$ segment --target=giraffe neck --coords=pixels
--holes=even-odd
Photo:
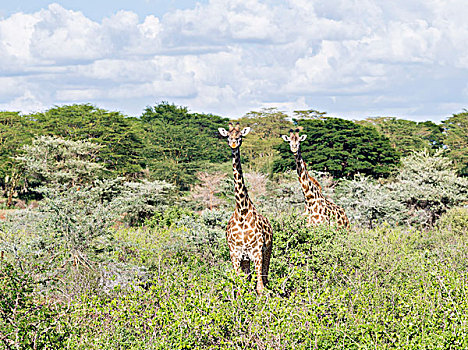
[[[310,179],[307,169],[306,164],[303,159],[300,150],[295,154],[296,167],[299,179],[303,192],[303,193],[307,203],[311,200],[317,199],[322,197],[319,187],[314,184]]]
[[[251,202],[249,198],[247,189],[245,185],[242,171],[240,155],[240,151],[239,147],[235,149],[232,149],[233,167],[233,171],[235,186],[235,192],[236,210],[241,212],[245,209],[249,208]]]

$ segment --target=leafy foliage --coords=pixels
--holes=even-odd
[[[59,305],[52,305],[45,302],[39,302],[34,296],[34,290],[36,286],[32,278],[23,273],[20,269],[15,267],[10,263],[4,261],[0,261],[0,347],[4,349],[63,349],[71,330],[66,322],[63,321],[64,316]]]
[[[323,118],[310,120],[299,120],[298,125],[303,128],[303,132],[308,135],[306,140],[300,144],[302,155],[307,164],[309,169],[328,172],[338,178],[346,177],[350,178],[359,173],[376,177],[387,177],[399,162],[399,154],[392,148],[388,139],[377,132],[374,128],[358,125],[350,121],[337,118]],[[289,145],[283,142],[279,147],[281,159],[275,162],[273,171],[282,171],[294,167],[294,158],[289,149]]]
[[[153,181],[143,180],[140,182],[125,182],[121,191],[117,197],[113,200],[112,205],[116,207],[118,212],[124,215],[124,219],[131,225],[135,225],[141,223],[150,218],[156,213],[162,211],[168,207],[170,203],[174,203],[174,186],[164,181]]]
[[[440,151],[433,155],[431,155],[425,150],[402,159],[402,166],[394,182],[387,185],[408,208],[414,220],[424,225],[431,225],[447,210],[468,200],[468,179],[458,177],[450,159],[442,156]]]
[[[102,146],[86,141],[73,141],[47,136],[42,136],[33,140],[31,145],[27,145],[23,146],[23,154],[16,158],[23,166],[25,176],[29,178],[30,182],[37,184],[52,186],[60,185],[75,186],[87,184],[103,175],[104,166],[96,162]]]
[[[134,176],[142,170],[142,163],[141,152],[143,145],[141,138],[141,130],[134,119],[124,117],[120,112],[112,112],[97,108],[89,104],[73,105],[52,108],[45,112],[28,116],[34,121],[35,135],[43,135],[56,136],[64,139],[76,141],[83,140],[103,145],[100,155],[101,159],[107,169],[119,175]]]
[[[7,205],[12,206],[13,197],[18,197],[18,190],[22,187],[22,192],[26,192],[26,184],[18,162],[14,159],[20,152],[23,145],[31,142],[33,135],[31,128],[31,121],[28,117],[23,116],[16,112],[0,112],[0,184],[7,199]]]
[[[233,275],[224,238],[224,225],[230,214],[207,210],[199,217],[187,217],[171,228],[138,229],[120,228],[114,231],[114,255],[107,256],[118,260],[121,266],[147,266],[148,272],[145,279],[124,284],[113,269],[111,275],[117,283],[106,293],[97,293],[92,290],[82,291],[79,298],[73,299],[66,314],[56,324],[56,329],[63,330],[66,325],[73,325],[73,331],[68,335],[66,346],[71,349],[133,348],[154,349],[181,348],[244,348],[265,349],[316,348],[333,349],[338,344],[345,348],[400,348],[411,349],[434,348],[443,344],[448,348],[463,349],[468,345],[466,329],[468,301],[468,280],[467,267],[468,237],[462,233],[436,230],[395,229],[385,226],[345,233],[328,227],[307,228],[302,218],[295,214],[271,218],[275,231],[274,254],[270,268],[269,289],[261,298],[256,295],[253,283]],[[103,266],[108,272],[113,261],[107,261]],[[27,319],[24,325],[30,325],[33,321]]]
[[[321,279],[325,277],[329,268],[342,268],[345,255],[343,251],[346,232],[328,225],[307,227],[305,216],[295,213],[271,219],[274,235],[274,253],[271,265],[271,279],[275,281],[271,287],[278,290],[282,295],[289,296],[293,293],[300,294],[309,292],[309,282],[317,278]],[[353,257],[353,252],[347,251],[346,258],[349,262]]]
[[[163,102],[153,107],[147,107],[141,118],[142,126],[145,131],[145,145],[144,156],[147,161],[147,165],[153,178],[170,182],[182,189],[188,189],[190,184],[194,183],[195,173],[200,170],[204,162],[216,162],[229,160],[226,146],[218,136],[217,127],[225,127],[227,120],[214,115],[196,114],[189,113],[187,109]]]
[[[406,207],[395,194],[385,185],[381,184],[374,180],[365,176],[359,175],[352,180],[342,181],[336,191],[335,196],[339,205],[343,207],[350,221],[354,224],[371,228],[382,223],[386,223],[392,226],[405,223],[409,215]]]
[[[274,161],[278,155],[277,147],[282,143],[280,136],[288,131],[291,127],[291,122],[287,120],[288,115],[274,108],[265,108],[258,112],[250,112],[238,120],[242,126],[250,126],[252,129],[248,137],[243,140],[242,151],[247,161],[247,168],[249,171],[258,172],[271,173]]]
[[[442,150],[432,155],[426,150],[422,150],[402,159],[402,165],[394,180],[382,184],[364,176],[358,176],[351,180],[342,181],[336,190],[335,196],[338,204],[342,205],[353,223],[366,227],[372,227],[376,224],[385,223],[392,225],[402,224],[432,226],[443,213],[453,207],[460,205],[468,200],[468,183],[465,178],[458,177],[450,160],[442,155]]]
[[[455,207],[450,209],[441,216],[437,223],[437,227],[441,230],[446,230],[462,235],[466,235],[468,232],[468,207]]]
[[[184,216],[177,222],[177,226],[185,231],[184,235],[187,241],[192,248],[192,252],[194,251],[212,264],[216,265],[218,260],[225,261],[229,261],[229,254],[227,246],[225,244],[225,229],[231,213],[221,210],[204,210],[199,217],[188,215]]]
[[[357,121],[357,124],[374,126],[378,132],[388,137],[393,148],[395,148],[401,155],[406,156],[412,153],[410,152],[426,149],[437,149],[443,146],[442,141],[444,137],[441,126],[430,121],[422,122],[416,122],[408,120],[400,119],[393,117],[378,117],[374,118],[368,118],[362,121]]]
[[[454,115],[441,123],[445,133],[444,143],[448,146],[449,152],[449,156],[455,164],[459,172],[463,176],[468,176],[468,111],[467,111]]]

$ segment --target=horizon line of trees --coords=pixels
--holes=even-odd
[[[225,127],[230,119],[211,114],[191,113],[187,108],[164,102],[155,105],[148,108],[137,118],[98,108],[90,104],[78,104],[52,108],[44,112],[23,115],[18,112],[0,112],[0,184],[10,205],[13,197],[31,198],[35,196],[33,189],[42,185],[45,180],[39,176],[32,177],[25,174],[22,156],[25,149],[40,137],[51,137],[72,141],[89,141],[100,146],[93,150],[92,159],[101,166],[102,177],[111,178],[122,177],[132,180],[163,180],[174,185],[181,190],[187,190],[197,182],[196,173],[200,171],[212,172],[228,170],[231,151],[217,133],[218,127]],[[354,178],[358,173],[378,179],[391,176],[399,165],[401,157],[408,156],[414,151],[426,149],[430,152],[441,151],[453,161],[460,176],[468,176],[468,110],[455,114],[438,124],[430,121],[417,122],[391,117],[378,117],[355,121],[329,117],[323,112],[312,110],[294,112],[292,117],[273,107],[248,113],[237,121],[243,125],[252,126],[252,133],[244,140],[242,148],[243,160],[247,171],[262,172],[270,175],[294,169],[294,159],[287,144],[279,137],[293,128],[298,128],[309,136],[302,146],[303,157],[311,170],[327,172],[336,178]]]

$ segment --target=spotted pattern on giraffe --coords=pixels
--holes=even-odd
[[[298,177],[304,196],[306,204],[307,225],[315,225],[325,223],[329,224],[333,223],[348,229],[350,225],[344,209],[329,200],[323,195],[321,187],[315,179],[308,174],[307,167],[305,162],[302,157],[300,149],[300,143],[306,139],[307,135],[303,135],[299,136],[299,130],[294,131],[290,129],[290,136],[284,135],[281,137],[290,144],[290,148],[295,157],[296,166]]]
[[[228,223],[226,230],[226,237],[234,270],[238,275],[242,270],[250,279],[250,261],[254,263],[257,280],[256,290],[258,294],[262,294],[268,281],[268,275],[272,246],[273,230],[268,220],[258,212],[248,195],[243,176],[241,164],[240,149],[242,142],[242,137],[247,135],[251,128],[245,128],[241,130],[238,123],[235,127],[230,123],[228,132],[223,128],[218,129],[221,135],[226,137],[232,152],[233,171],[235,186],[235,210]]]

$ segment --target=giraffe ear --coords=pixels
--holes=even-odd
[[[228,136],[228,132],[223,128],[218,128],[218,130],[221,135],[221,136],[225,137]]]
[[[250,132],[251,128],[250,127],[246,127],[241,131],[241,135],[244,136],[245,136]]]
[[[301,142],[305,140],[306,140],[307,136],[306,134],[302,135],[301,135],[299,139],[300,142],[301,140]]]
[[[284,141],[289,142],[290,142],[290,137],[286,135],[282,135],[281,137],[282,137]]]

